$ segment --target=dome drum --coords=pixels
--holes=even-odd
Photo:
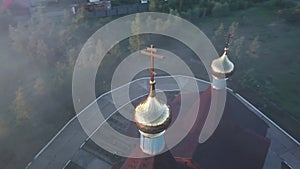
[[[171,120],[171,117],[168,117],[163,123],[156,125],[142,124],[144,123],[135,122],[138,128],[138,129],[144,133],[151,134],[157,134],[161,132],[162,132],[167,129],[170,124]]]

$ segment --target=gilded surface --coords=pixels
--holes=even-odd
[[[234,64],[228,59],[227,52],[228,49],[226,47],[225,50],[222,56],[212,61],[211,68],[214,74],[218,76],[218,75],[222,75],[223,73],[223,77],[225,75],[226,77],[233,73],[234,68]]]
[[[166,104],[162,104],[154,97],[149,96],[146,100],[138,105],[135,110],[134,115],[134,119],[139,129],[140,130],[146,133],[153,134],[155,134],[163,131],[166,130],[169,125],[171,121],[171,116],[170,111],[167,105]]]

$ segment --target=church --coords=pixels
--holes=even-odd
[[[177,95],[169,105],[161,104],[156,97],[153,61],[155,49],[151,45],[151,48],[146,48],[152,53],[141,52],[151,57],[149,89],[149,94],[146,99],[136,106],[134,114],[135,125],[130,126],[130,132],[140,136],[140,145],[135,148],[132,153],[144,153],[152,155],[146,158],[128,158],[121,162],[113,165],[112,169],[186,169],[221,169],[219,168],[234,169],[249,168],[262,169],[268,150],[270,144],[270,140],[264,136],[266,136],[268,125],[257,117],[229,93],[226,100],[224,111],[221,121],[212,135],[203,143],[199,144],[199,138],[202,130],[206,127],[205,123],[208,118],[209,112],[214,113],[209,110],[214,108],[210,106],[217,106],[218,103],[211,103],[211,95],[226,90],[226,81],[234,70],[234,64],[228,59],[228,47],[225,47],[223,55],[212,61],[211,67],[213,74],[213,82],[204,92],[199,93],[201,102],[199,108],[192,103],[200,100],[193,100],[193,95],[197,95],[197,93],[184,94],[183,98]],[[191,129],[183,140],[173,148],[169,149],[165,143],[165,135],[168,135],[168,127],[173,124],[178,115],[181,98],[187,99],[191,101],[190,111],[194,111],[198,109],[198,114],[195,122]],[[182,123],[182,131],[185,131],[185,124],[191,121],[188,116]],[[208,122],[213,124],[213,121]]]
[[[26,169],[50,169],[55,168],[74,169],[197,169],[274,169],[279,167],[292,168],[286,162],[297,166],[297,159],[294,153],[299,149],[299,144],[279,127],[243,98],[226,87],[226,82],[234,73],[235,65],[229,59],[228,45],[224,48],[223,55],[211,61],[212,83],[207,82],[200,79],[196,79],[200,93],[190,92],[169,92],[168,89],[172,88],[175,79],[185,82],[187,89],[191,86],[189,82],[189,77],[175,75],[171,76],[156,76],[154,63],[154,59],[160,59],[164,57],[158,54],[161,52],[152,45],[144,50],[138,55],[146,55],[150,57],[150,76],[137,79],[117,89],[121,91],[127,87],[132,89],[138,97],[129,100],[134,107],[126,110],[126,105],[117,110],[111,94],[116,90],[110,91],[100,96],[80,114],[72,118],[50,141],[35,157],[28,165]],[[100,125],[89,136],[82,128],[77,116],[95,117],[91,115],[94,111],[95,106],[103,110],[106,124]],[[94,139],[98,137],[102,143],[115,150],[125,150],[129,153],[123,156],[118,152],[110,151],[97,144]],[[126,136],[121,139],[104,130],[110,128]],[[123,110],[132,116],[132,121],[125,118],[119,111]],[[161,96],[161,91],[167,93],[167,97],[164,101]],[[129,137],[137,139],[136,143],[127,142]]]

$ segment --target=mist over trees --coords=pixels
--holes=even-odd
[[[29,114],[35,114],[35,119],[33,120],[37,123],[41,122],[52,115],[45,115],[45,112],[54,111],[61,111],[66,116],[71,117],[75,114],[73,106],[72,93],[72,78],[74,65],[82,46],[89,37],[98,29],[112,19],[110,18],[96,19],[87,19],[85,16],[85,11],[81,8],[77,15],[72,15],[70,11],[64,11],[64,16],[58,19],[45,16],[45,11],[39,11],[27,21],[23,21],[16,24],[9,25],[8,31],[12,46],[20,56],[24,58],[35,71],[34,75],[28,76],[33,78],[32,82],[23,89],[19,91],[15,96],[16,101],[11,103],[11,107],[25,105],[26,102],[20,102],[23,100],[30,102],[30,109],[34,111],[29,112],[29,111],[22,112],[18,109],[12,109],[15,114],[18,121],[26,121],[20,119],[30,119]],[[117,45],[110,53],[113,55],[119,54]],[[109,89],[104,87],[100,89],[100,93]],[[111,60],[107,61],[108,65],[115,61]],[[109,66],[105,66],[105,69],[109,69]]]
[[[23,88],[19,87],[15,94],[15,100],[14,98],[12,106],[11,108],[15,114],[16,119],[16,124],[20,125],[25,122],[28,122],[31,118],[31,111],[30,103],[29,103],[23,90]]]
[[[85,27],[85,23],[82,19],[82,14],[74,18],[66,12],[64,17],[60,20],[57,21],[45,16],[41,10],[35,18],[32,17],[28,22],[20,22],[15,25],[9,25],[9,29],[8,29],[12,47],[16,50],[19,55],[25,58],[36,72],[35,72],[33,84],[32,86],[25,89],[20,88],[17,92],[12,107],[16,107],[13,110],[16,114],[17,121],[23,121],[30,118],[30,114],[34,114],[34,111],[30,112],[28,107],[29,105],[26,101],[32,100],[30,108],[36,111],[37,109],[41,110],[41,102],[48,102],[53,99],[60,100],[64,108],[60,110],[63,111],[68,110],[69,112],[73,112],[71,93],[71,86],[73,67],[81,46],[82,41],[79,39],[85,34],[79,34],[81,37],[78,37],[75,33],[84,27]],[[51,110],[50,105],[45,107],[45,109]],[[30,95],[25,95],[26,91]],[[22,112],[22,106],[24,110]]]

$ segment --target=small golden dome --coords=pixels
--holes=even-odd
[[[150,81],[151,87],[149,95],[145,101],[141,103],[135,108],[134,117],[135,122],[139,130],[145,133],[150,134],[156,134],[161,132],[167,129],[170,124],[171,120],[171,114],[169,109],[167,105],[165,104],[160,103],[155,96],[155,91],[154,87],[155,83],[156,82],[152,83]]]
[[[231,75],[233,73],[234,69],[234,65],[228,58],[227,54],[228,48],[225,48],[224,51],[223,55],[216,59],[212,61],[211,68],[214,75],[218,77],[227,77]]]

